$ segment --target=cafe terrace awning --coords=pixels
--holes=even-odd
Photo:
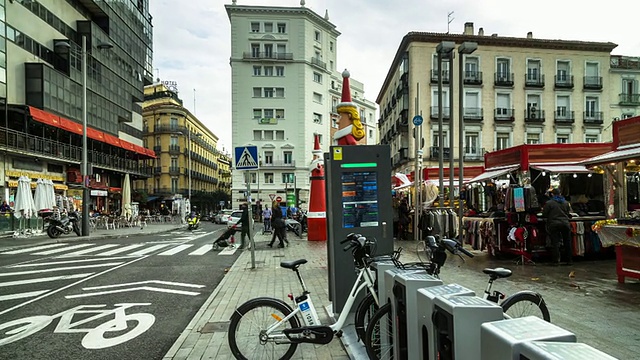
[[[516,165],[517,166],[512,166],[495,168],[491,168],[485,169],[485,171],[481,174],[468,181],[468,183],[471,183],[484,181],[497,178],[504,175],[516,170],[520,167]]]
[[[545,171],[551,173],[559,174],[574,173],[590,173],[594,172],[590,170],[583,165],[567,164],[531,164],[530,167],[540,171]]]
[[[630,147],[632,148],[620,149],[613,151],[582,161],[581,163],[585,165],[597,165],[602,164],[619,162],[621,161],[640,158],[640,147]]]

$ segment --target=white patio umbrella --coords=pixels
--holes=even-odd
[[[23,218],[21,217],[29,218],[35,214],[37,210],[31,191],[31,179],[25,176],[21,176],[18,180],[18,186],[16,195],[15,200],[15,208],[14,215],[18,218]]]
[[[48,191],[46,183],[43,179],[37,179],[37,185],[35,191],[34,200],[35,206],[38,211],[45,209],[50,209],[49,204],[48,195],[47,191]]]
[[[53,181],[49,179],[45,179],[44,182],[46,186],[47,201],[48,207],[49,209],[53,209],[56,205],[56,199]]]
[[[122,188],[122,207],[121,211],[122,215],[127,218],[131,217],[132,213],[131,202],[131,190],[130,177],[128,173],[125,176]]]

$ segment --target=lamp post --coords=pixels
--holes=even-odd
[[[436,46],[438,67],[438,139],[439,147],[438,151],[439,165],[439,207],[443,207],[444,203],[444,183],[443,160],[444,144],[443,123],[443,101],[442,86],[443,82],[442,75],[442,57],[446,55],[447,56],[455,49],[455,43],[451,41],[442,41]],[[451,83],[451,78],[449,82]]]
[[[463,90],[464,78],[463,72],[464,62],[464,56],[472,53],[477,49],[478,45],[476,42],[464,42],[458,47],[459,57],[459,117],[458,121],[459,127],[458,139],[459,153],[459,202],[458,225],[458,233],[460,238],[462,235],[463,223],[462,219],[464,213],[463,208],[463,204],[461,196],[463,187],[464,177],[463,165],[464,163],[464,122],[463,115],[464,109],[463,104],[464,88]]]

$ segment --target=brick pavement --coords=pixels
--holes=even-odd
[[[233,312],[239,305],[252,298],[263,296],[279,298],[290,304],[287,294],[291,293],[298,295],[302,291],[297,278],[292,271],[280,267],[280,261],[304,258],[309,262],[300,267],[302,277],[313,296],[314,303],[321,321],[326,325],[332,322],[324,308],[329,305],[326,242],[310,242],[305,239],[300,239],[291,233],[287,234],[291,246],[283,248],[268,248],[266,245],[271,236],[258,233],[255,237],[256,246],[255,257],[256,268],[251,270],[251,251],[245,250],[229,270],[225,277],[168,352],[164,359],[233,359],[227,340],[228,322]],[[300,344],[293,359],[350,359],[340,340],[336,337],[329,345]]]

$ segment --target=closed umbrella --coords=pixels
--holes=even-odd
[[[53,181],[49,179],[45,179],[44,182],[46,186],[47,201],[48,207],[49,209],[53,209],[56,205],[56,199]]]
[[[18,218],[29,218],[36,213],[37,209],[32,195],[31,188],[31,179],[25,176],[21,176],[18,180],[18,186],[16,195],[15,200],[15,208],[14,215]]]
[[[122,210],[121,210],[123,217],[124,215],[127,219],[131,217],[132,213],[131,204],[131,191],[130,178],[128,172],[125,176],[122,189]]]
[[[48,205],[48,201],[47,186],[43,179],[37,179],[37,185],[35,191],[34,200],[35,206],[38,211],[46,209],[50,209]]]

